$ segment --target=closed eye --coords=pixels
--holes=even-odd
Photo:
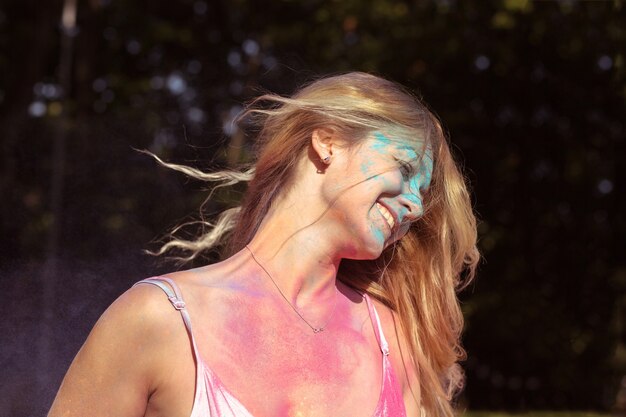
[[[396,159],[397,164],[398,163],[400,171],[402,174],[404,180],[408,180],[414,176],[415,174],[415,169],[413,165],[408,162],[398,159]]]

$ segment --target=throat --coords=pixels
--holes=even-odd
[[[309,309],[313,306],[328,304],[334,304],[336,299],[336,277],[339,265],[341,259],[331,256],[323,251],[310,240],[303,241],[295,236],[289,241],[279,245],[260,234],[251,241],[245,248],[248,264],[251,268],[253,274],[260,280],[269,284],[265,291],[278,293],[287,303],[301,312]]]

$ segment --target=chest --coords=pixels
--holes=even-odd
[[[382,357],[367,314],[351,321],[345,311],[322,332],[316,334],[298,318],[276,309],[258,304],[253,306],[228,307],[229,314],[222,315],[221,319],[202,326],[198,333],[200,339],[198,349],[206,365],[219,379],[225,388],[255,416],[338,416],[371,415],[375,408],[380,394],[382,379]]]

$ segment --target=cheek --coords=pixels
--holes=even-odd
[[[366,182],[367,184],[366,189],[370,191],[375,188],[379,193],[384,193],[382,192],[393,194],[402,192],[405,181],[400,173],[396,170],[387,169],[387,172],[379,172],[370,176]]]
[[[372,160],[367,160],[362,162],[361,162],[359,167],[359,171],[362,175],[366,177],[370,175],[372,175],[373,168],[375,164]]]
[[[385,240],[385,235],[383,231],[380,227],[375,227],[371,226],[370,229],[377,243],[382,244],[380,245],[384,244]]]

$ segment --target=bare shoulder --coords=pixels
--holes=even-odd
[[[153,285],[143,284],[131,287],[109,306],[99,319],[91,333],[88,340],[92,338],[111,337],[118,343],[131,345],[141,349],[144,354],[154,352],[157,347],[163,344],[153,344],[157,341],[161,340],[165,333],[171,332],[175,329],[181,327],[181,321],[180,314],[172,306],[163,290]]]
[[[181,324],[180,314],[172,307],[161,289],[149,285],[138,285],[126,291],[103,313],[75,358],[66,375],[48,416],[108,415],[133,416],[144,415],[149,396],[156,390],[161,375],[167,372],[161,364],[167,362],[159,360],[167,355],[169,349],[175,349],[174,343],[163,343],[164,337],[176,335],[170,339],[175,341],[185,337],[185,332]]]
[[[154,285],[146,284],[140,284],[132,287],[120,296],[105,312],[96,326],[101,325],[106,326],[109,322],[113,322],[118,330],[124,329],[139,332],[141,338],[162,337],[163,331],[175,327],[180,327],[181,320],[178,311],[174,309],[163,290]]]

